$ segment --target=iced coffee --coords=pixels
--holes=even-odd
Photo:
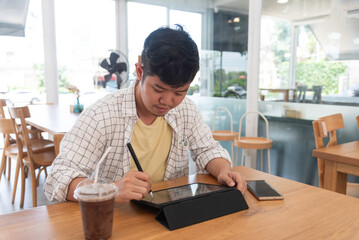
[[[80,205],[83,224],[83,228],[84,234],[86,239],[107,239],[111,236],[113,223],[114,203],[115,197],[117,193],[117,187],[113,183],[109,183],[101,182],[95,183],[88,179],[87,179],[80,182],[76,188],[74,193],[74,197],[79,201]]]

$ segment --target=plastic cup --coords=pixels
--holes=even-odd
[[[114,206],[114,201],[118,190],[115,184],[111,183],[101,182],[95,183],[91,180],[85,179],[78,184],[74,192],[74,197],[79,201],[81,212],[82,217],[83,227],[84,234],[86,239],[107,239],[111,237],[112,233],[113,220]]]

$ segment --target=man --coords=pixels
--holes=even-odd
[[[185,97],[190,85],[199,69],[199,58],[197,46],[180,25],[176,29],[166,28],[160,28],[151,33],[145,41],[141,57],[142,61],[136,65],[137,81],[128,88],[120,90],[107,96],[84,111],[80,116],[75,125],[65,136],[61,144],[60,153],[53,164],[51,173],[47,178],[44,187],[45,193],[49,200],[74,200],[73,193],[77,184],[84,178],[93,174],[98,161],[109,146],[113,149],[108,155],[101,167],[100,178],[105,180],[112,181],[118,186],[119,192],[115,200],[119,202],[127,202],[132,199],[139,200],[146,196],[151,189],[151,182],[156,182],[181,177],[188,175],[188,149],[195,161],[198,172],[208,172],[217,178],[219,183],[235,186],[244,193],[246,186],[245,179],[237,172],[231,171],[231,162],[228,152],[215,141],[209,128],[204,122],[196,106],[192,101]],[[126,146],[127,142],[131,143],[142,166],[144,172],[138,172]]]

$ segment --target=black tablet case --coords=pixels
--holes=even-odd
[[[233,188],[227,191],[221,192],[216,192],[196,198],[185,200],[164,206],[159,212],[155,219],[170,230],[173,230],[187,226],[201,222],[215,218],[229,214],[243,210],[248,209],[248,206],[242,194],[239,190]],[[141,202],[134,202],[139,204]]]

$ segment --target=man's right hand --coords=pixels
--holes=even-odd
[[[128,202],[133,199],[137,200],[141,200],[143,198],[148,194],[152,187],[152,183],[151,183],[149,174],[143,172],[135,171],[131,171],[127,173],[121,178],[121,179],[115,182],[115,183],[118,188],[118,194],[116,195],[115,202],[123,203]]]

